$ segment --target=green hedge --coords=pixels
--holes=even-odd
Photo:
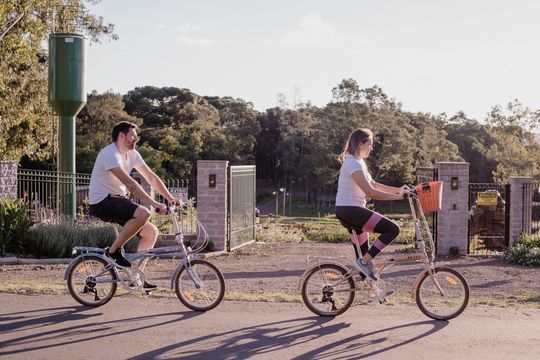
[[[522,239],[513,246],[505,250],[504,258],[507,262],[520,265],[536,266],[540,266],[540,238],[532,238],[527,236],[523,236]]]
[[[64,221],[58,224],[39,224],[32,227],[26,240],[25,245],[25,254],[35,257],[48,257],[52,258],[71,257],[72,253],[72,248],[76,246],[87,246],[104,248],[111,245],[115,239],[114,226],[99,223],[88,225],[81,225],[68,221]],[[134,251],[137,241],[132,240],[127,243],[125,247],[127,251]]]

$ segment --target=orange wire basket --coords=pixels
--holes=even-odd
[[[432,212],[441,210],[442,200],[442,193],[443,185],[442,181],[430,181],[432,182],[427,182],[416,185],[416,190],[424,213]]]

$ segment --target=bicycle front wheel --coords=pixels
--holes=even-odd
[[[458,272],[450,268],[436,266],[431,277],[429,271],[425,272],[422,277],[418,282],[415,290],[416,296],[416,302],[421,311],[429,317],[438,320],[448,320],[456,317],[463,312],[467,305],[469,300],[469,287],[463,276]]]
[[[196,311],[207,311],[212,309],[219,305],[224,296],[225,290],[225,284],[223,274],[212,264],[204,260],[192,260],[190,268],[182,267],[176,272],[174,280],[175,287],[175,291],[180,301],[187,307]]]
[[[82,257],[72,264],[68,270],[67,283],[68,289],[73,298],[82,305],[89,306],[100,306],[105,304],[111,300],[117,289],[117,277],[111,266],[108,262],[97,256],[90,255]]]
[[[303,301],[310,311],[320,316],[336,316],[345,312],[352,304],[355,294],[354,290],[355,286],[354,281],[347,269],[334,264],[320,264],[312,269],[306,276],[302,284],[301,292]]]

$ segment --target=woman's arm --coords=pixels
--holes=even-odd
[[[372,184],[368,179],[363,171],[355,171],[351,176],[355,182],[366,195],[371,198],[377,200],[398,200],[403,199],[404,189],[397,189],[398,193],[386,191],[379,189]],[[393,187],[387,187],[393,189]]]
[[[399,188],[382,184],[374,181],[372,179],[372,187],[378,190],[389,193],[399,194],[402,188]]]

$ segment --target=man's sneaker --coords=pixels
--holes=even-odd
[[[370,279],[377,282],[377,278],[374,272],[374,268],[373,261],[371,261],[367,264],[364,264],[360,258],[356,260],[355,264],[356,268]]]
[[[116,264],[122,267],[131,267],[131,263],[124,257],[121,251],[121,248],[117,249],[117,251],[113,253],[109,252],[109,248],[107,248],[105,252],[106,256],[110,257]]]
[[[147,292],[147,293],[151,291],[156,290],[158,286],[153,284],[148,283],[146,280],[144,281],[143,290]]]

